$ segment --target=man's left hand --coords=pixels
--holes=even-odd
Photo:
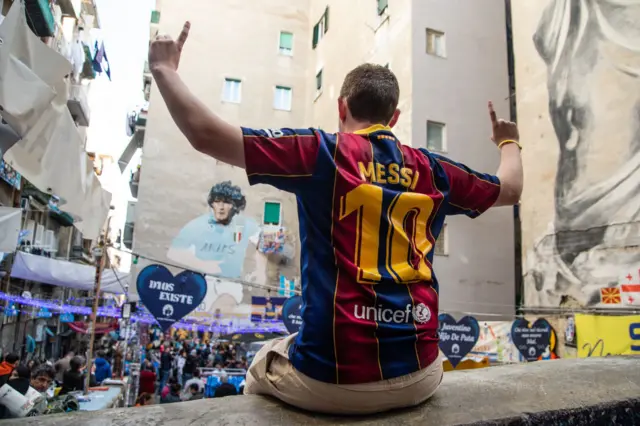
[[[182,51],[188,37],[190,29],[190,22],[186,21],[184,26],[176,42],[168,36],[157,36],[155,40],[151,43],[149,50],[149,66],[152,73],[161,70],[166,70],[177,71],[180,61]]]

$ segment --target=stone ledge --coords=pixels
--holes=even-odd
[[[137,408],[109,410],[90,413],[75,413],[8,421],[13,425],[64,426],[90,426],[203,425],[339,425],[346,424],[373,425],[458,425],[465,424],[488,425],[521,425],[640,424],[640,357],[609,357],[574,360],[568,359],[446,373],[442,386],[430,401],[416,408],[364,417],[334,417],[309,414],[286,406],[272,399],[256,396],[240,396]]]

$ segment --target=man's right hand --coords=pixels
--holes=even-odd
[[[497,118],[492,102],[487,103],[492,126],[492,132],[491,140],[498,146],[504,141],[508,140],[519,141],[519,132],[516,124],[512,122]]]
[[[157,36],[155,40],[151,43],[149,50],[149,67],[152,73],[161,70],[177,71],[184,45],[188,37],[190,29],[190,22],[187,21],[184,26],[179,36],[177,41],[172,40],[170,36]]]

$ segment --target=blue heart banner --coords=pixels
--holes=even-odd
[[[542,318],[537,319],[532,325],[526,319],[520,318],[514,321],[512,325],[511,332],[512,341],[518,350],[527,361],[537,361],[545,352],[549,346],[552,331],[552,327],[546,319]]]
[[[439,346],[442,351],[450,362],[454,369],[473,348],[478,341],[480,332],[479,325],[476,319],[470,316],[466,316],[457,321],[450,314],[440,314],[438,318],[439,320]]]
[[[287,330],[292,334],[298,332],[302,324],[302,320],[301,313],[303,302],[301,296],[294,296],[287,299],[284,303],[282,309],[282,315],[284,324]]]
[[[137,277],[137,291],[142,302],[148,311],[154,316],[162,330],[166,332],[175,323],[196,309],[205,298],[207,290],[207,284],[204,275],[186,270],[175,276],[165,267],[161,265],[151,265],[144,268]]]

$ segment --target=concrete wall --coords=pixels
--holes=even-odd
[[[503,0],[489,0],[473,2],[462,0],[414,0],[412,18],[412,139],[414,147],[426,147],[426,134],[427,120],[444,123],[446,127],[446,150],[443,154],[478,171],[494,174],[499,163],[499,153],[489,138],[491,129],[486,102],[493,99],[499,117],[509,118],[508,101],[508,74],[505,23],[505,8]],[[440,310],[452,312],[474,312],[478,318],[483,318],[483,313],[511,315],[514,311],[515,291],[513,216],[512,209],[504,207],[490,211],[473,221],[463,216],[448,218],[446,234],[448,255],[434,257],[434,267],[440,283]],[[446,58],[426,54],[426,28],[442,32],[445,36]]]
[[[218,424],[303,425],[336,425],[357,424],[362,426],[383,425],[583,425],[632,425],[640,423],[640,357],[609,357],[578,360],[559,360],[445,373],[440,387],[429,401],[416,407],[367,416],[348,417],[317,415],[292,408],[271,398],[259,396],[237,396],[170,404],[163,404],[137,408],[70,413],[13,420],[15,426],[77,426],[90,424],[126,426],[143,424],[168,426],[189,424],[200,425]]]
[[[566,305],[613,308],[621,308],[637,302],[620,293],[619,284],[639,283],[640,249],[640,184],[640,37],[640,2],[613,5],[610,1],[574,2],[551,0],[519,0],[512,2],[518,114],[521,137],[526,147],[523,153],[525,173],[525,189],[522,201],[522,221],[525,286],[525,305],[532,307],[555,307]],[[602,303],[600,290],[604,287],[613,287],[609,303]]]
[[[149,257],[232,279],[276,285],[281,273],[291,280],[299,275],[297,214],[294,197],[263,185],[250,188],[243,170],[224,165],[195,151],[175,126],[155,85],[152,92],[144,145],[134,241],[134,250]],[[308,0],[245,1],[233,0],[217,1],[189,0],[182,2],[164,2],[161,11],[160,33],[178,34],[184,22],[190,19],[192,29],[181,60],[180,73],[189,87],[208,107],[233,124],[259,128],[299,127],[304,125],[307,98],[305,73],[310,40],[308,28]],[[216,262],[204,263],[193,255],[169,253],[175,239],[189,222],[199,217],[206,219],[208,214],[207,197],[213,185],[228,180],[241,191],[246,200],[246,208],[235,217],[240,220],[226,228],[225,235],[239,234],[240,242],[210,249],[227,251],[229,255]],[[285,255],[270,259],[256,251],[257,236],[262,224],[264,200],[281,202],[287,241]],[[239,284],[222,280],[210,283],[207,301],[227,315],[235,314],[248,318],[247,304],[251,299],[250,289]],[[224,77],[242,79],[242,94],[240,104],[222,102]],[[283,85],[293,88],[292,111],[280,111],[273,108],[275,85]],[[280,30],[294,32],[294,56],[280,56],[278,48]],[[241,270],[225,267],[236,261],[242,265]],[[203,245],[202,240],[192,233],[194,246]],[[141,259],[138,270],[147,263]]]

